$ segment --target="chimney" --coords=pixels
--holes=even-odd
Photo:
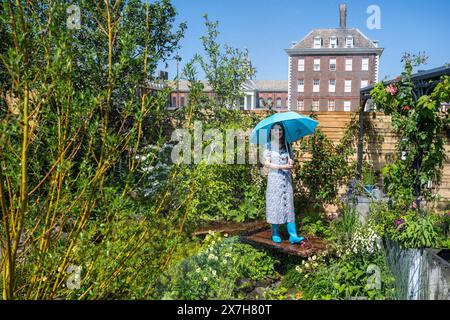
[[[339,4],[339,10],[340,24],[340,28],[346,28],[346,19],[347,11],[346,4]]]

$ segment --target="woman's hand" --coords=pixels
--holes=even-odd
[[[293,165],[289,163],[285,165],[281,165],[281,169],[287,170],[291,170],[293,167]]]
[[[289,158],[288,160],[288,164],[292,165],[293,167],[294,163],[294,160]]]

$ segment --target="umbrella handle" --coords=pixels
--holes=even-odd
[[[292,159],[290,157],[290,153],[288,147],[287,146],[287,142],[285,137],[284,141],[285,139],[285,145],[288,156],[288,159]]]

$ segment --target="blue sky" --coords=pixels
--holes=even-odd
[[[385,49],[381,58],[380,73],[380,80],[386,77],[393,78],[400,74],[402,67],[400,60],[403,52],[417,53],[424,50],[429,57],[428,63],[420,69],[430,69],[450,62],[450,43],[448,15],[450,11],[450,0],[369,0],[350,0],[344,1],[328,0],[171,0],[178,12],[177,22],[186,21],[188,26],[179,53],[182,57],[181,67],[197,53],[203,53],[200,38],[206,31],[202,14],[207,13],[210,20],[218,20],[220,34],[218,40],[221,44],[225,43],[238,48],[247,48],[253,65],[257,70],[256,79],[264,80],[268,79],[287,80],[288,59],[284,49],[290,47],[292,41],[298,41],[314,28],[333,28],[339,26],[338,3],[347,3],[347,27],[356,27],[371,39],[379,40],[380,46]],[[366,23],[370,15],[366,12],[369,5],[378,5],[381,11],[381,29],[368,29]],[[172,63],[168,68],[170,80],[176,76],[176,67]]]

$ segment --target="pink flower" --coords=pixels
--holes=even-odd
[[[397,227],[403,224],[405,221],[404,219],[398,219],[394,221],[395,226]]]
[[[397,89],[391,84],[390,85],[386,87],[386,92],[390,93],[392,96],[396,94],[397,93]]]
[[[403,107],[404,112],[405,111],[409,111],[410,109],[410,107],[406,105]]]
[[[401,80],[400,76],[396,77],[395,79],[397,82]]]

